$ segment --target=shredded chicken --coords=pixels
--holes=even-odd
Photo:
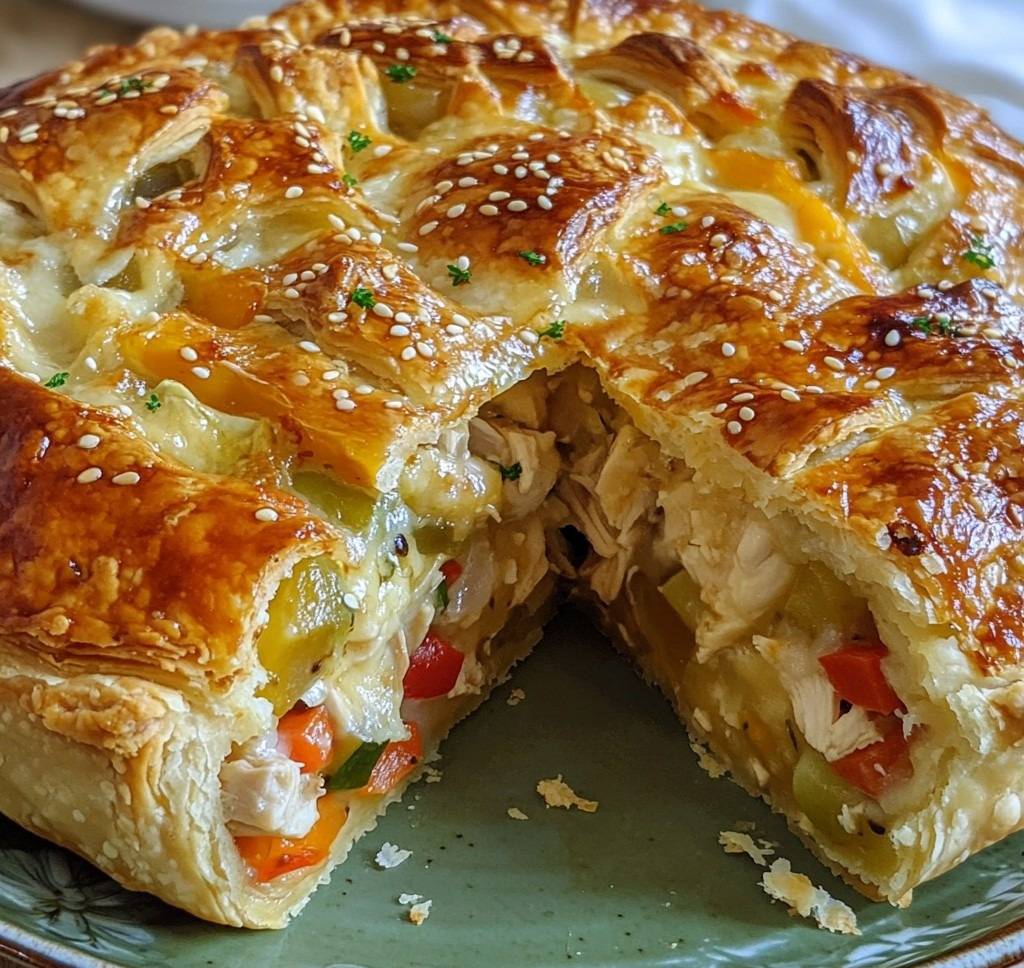
[[[226,821],[234,836],[271,835],[287,837],[301,837],[307,835],[318,817],[316,803],[323,791],[322,778],[314,774],[302,774],[301,765],[276,751],[276,734],[272,740],[268,737],[261,737],[243,747],[240,756],[225,763],[221,771],[222,799]]]

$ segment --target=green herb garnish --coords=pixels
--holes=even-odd
[[[61,387],[65,385],[70,375],[68,371],[64,371],[53,374],[43,385],[47,388],[53,389]]]
[[[521,477],[522,471],[522,464],[518,461],[509,466],[498,464],[498,467],[503,481],[516,481]]]
[[[348,173],[344,173],[342,177],[343,182],[347,187],[351,188],[355,187],[358,183],[358,181],[355,177]]]
[[[994,267],[995,260],[992,254],[992,245],[988,243],[980,236],[973,236],[971,240],[971,247],[966,250],[962,253],[962,257],[966,260],[979,267],[986,270]]]
[[[392,64],[385,71],[386,75],[394,82],[399,84],[404,83],[416,76],[417,71],[415,67],[405,64]]]
[[[117,93],[121,95],[125,94],[131,91],[135,91],[141,93],[145,91],[145,83],[140,77],[132,77],[121,80]]]
[[[524,250],[518,252],[519,257],[532,266],[538,266],[543,265],[546,261],[546,257],[543,255],[533,250]]]
[[[347,142],[349,147],[354,154],[362,151],[372,143],[372,139],[357,130],[353,129],[349,133],[347,137]]]
[[[919,317],[915,317],[910,320],[910,324],[911,328],[918,330],[926,335],[931,334],[932,324],[931,316],[921,316]]]
[[[372,309],[376,302],[373,292],[369,289],[362,287],[358,287],[351,293],[350,301],[367,310]]]
[[[668,216],[671,212],[671,208],[666,202],[661,202],[655,210],[655,214],[663,217]]]
[[[949,317],[943,316],[937,319],[938,332],[942,335],[948,337],[956,337],[960,335],[960,331]]]
[[[471,280],[472,272],[468,269],[463,269],[454,264],[449,264],[446,268],[452,282],[453,286],[468,284]]]
[[[454,42],[454,38],[441,31],[433,31],[432,38],[435,43],[444,44],[446,45]]]
[[[349,757],[339,769],[329,777],[326,784],[327,790],[347,790],[363,788],[369,781],[373,770],[387,746],[387,742],[379,743],[363,742]]]
[[[145,404],[147,411],[154,412],[160,408],[162,404],[156,393],[151,393]]]
[[[538,335],[541,337],[548,337],[555,340],[561,339],[564,335],[566,320],[555,320],[544,330],[539,331]]]
[[[664,235],[667,235],[679,233],[683,231],[687,228],[687,223],[684,221],[675,221],[677,222],[670,223],[660,228],[659,232]]]
[[[446,579],[442,579],[435,591],[435,604],[437,611],[442,612],[446,610],[449,604],[449,591]]]

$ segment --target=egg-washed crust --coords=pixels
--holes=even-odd
[[[280,576],[300,558],[323,552],[333,544],[330,527],[310,515],[304,503],[284,493],[260,489],[241,480],[200,475],[162,458],[118,416],[73,402],[2,368],[0,372],[0,480],[0,626],[6,663],[69,675],[87,672],[142,676],[186,690],[223,690],[253,670],[252,642],[259,607],[267,601]]]
[[[137,411],[160,380],[175,379],[210,407],[268,422],[284,460],[312,461],[363,490],[391,490],[408,455],[532,372],[578,360],[597,368],[608,391],[671,456],[697,458],[842,538],[886,574],[904,576],[934,625],[953,629],[968,680],[1012,690],[1021,677],[1020,480],[1024,149],[971,104],[905,75],[732,14],[677,0],[304,0],[234,32],[152,30],[133,46],[96,48],[78,61],[0,92],[0,349],[7,364],[0,378],[0,695],[33,747],[70,769],[95,770],[121,799],[95,801],[95,818],[161,801],[153,786],[217,770],[216,729],[188,704],[230,695],[240,718],[254,714],[236,687],[257,675],[252,640],[261,607],[296,559],[331,549],[339,537],[288,494],[248,479],[203,475],[159,454],[120,405],[78,400],[129,400]],[[239,878],[237,857],[219,841],[175,879],[129,864],[125,854],[187,854],[188,824],[161,828],[162,844],[104,839],[102,821],[81,832],[69,807],[42,814],[31,798],[4,803],[21,822],[99,861],[118,878],[227,923],[279,924],[295,900],[227,903],[212,883]],[[189,766],[161,773],[164,754]]]

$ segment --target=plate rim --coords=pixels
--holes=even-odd
[[[88,954],[69,944],[44,938],[5,920],[0,919],[0,966],[7,962],[18,968],[125,968],[125,966]],[[996,929],[953,950],[912,964],[911,968],[1010,968],[1024,964],[1024,916],[1006,925]]]

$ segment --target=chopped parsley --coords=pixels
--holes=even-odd
[[[453,286],[457,286],[467,284],[471,281],[472,274],[469,268],[464,269],[454,264],[448,264],[446,268],[452,282]]]
[[[659,233],[665,235],[676,234],[686,230],[688,224],[684,221],[675,221],[677,222],[670,223],[660,228]]]
[[[917,330],[926,335],[931,335],[934,327],[940,335],[947,337],[956,337],[960,335],[960,331],[948,315],[942,314],[933,317],[929,316],[914,317],[910,321],[911,328]]]
[[[931,316],[920,316],[910,319],[910,328],[918,330],[926,335],[931,334],[932,324]]]
[[[70,375],[68,371],[64,371],[53,374],[43,385],[47,388],[53,389],[61,387],[65,385]]]
[[[983,269],[988,269],[993,268],[995,264],[995,260],[992,254],[992,245],[988,243],[980,236],[973,236],[971,240],[971,247],[966,250],[962,253],[962,258]]]
[[[564,319],[554,321],[544,330],[539,331],[538,335],[541,337],[548,337],[555,340],[561,339],[564,334],[566,321]]]
[[[357,130],[353,129],[349,133],[347,137],[347,143],[352,152],[356,154],[362,151],[372,143],[372,139]]]
[[[343,182],[347,187],[351,188],[355,187],[358,183],[358,181],[355,177],[348,173],[344,173],[342,177]]]
[[[162,405],[160,400],[156,393],[151,393],[148,398],[145,404],[147,410],[151,412],[157,411]]]
[[[118,94],[122,95],[131,91],[135,91],[141,93],[145,91],[145,83],[140,77],[129,77],[121,81],[117,91]]]
[[[349,757],[338,770],[329,777],[326,783],[327,790],[348,790],[359,789],[367,784],[377,763],[388,744],[384,742],[379,743],[363,742]]]
[[[671,207],[665,202],[661,202],[655,210],[655,214],[663,217],[668,216],[671,212]]]
[[[435,591],[435,601],[436,609],[442,612],[446,610],[449,604],[449,591],[446,579],[442,579]]]
[[[522,471],[522,464],[518,461],[509,466],[497,464],[503,481],[516,481],[521,477]]]
[[[454,42],[454,38],[439,30],[433,32],[432,37],[435,43],[444,44],[446,45]]]
[[[393,82],[401,84],[407,82],[416,76],[417,71],[415,67],[405,64],[392,64],[385,71],[386,74]]]
[[[353,290],[350,299],[351,302],[365,309],[371,309],[377,303],[372,290],[362,287],[358,287]]]
[[[951,337],[955,337],[961,335],[959,330],[949,317],[944,316],[937,319],[939,333],[944,336]]]
[[[547,261],[545,256],[533,250],[524,250],[519,252],[518,253],[519,257],[532,266],[538,266],[543,265]]]

